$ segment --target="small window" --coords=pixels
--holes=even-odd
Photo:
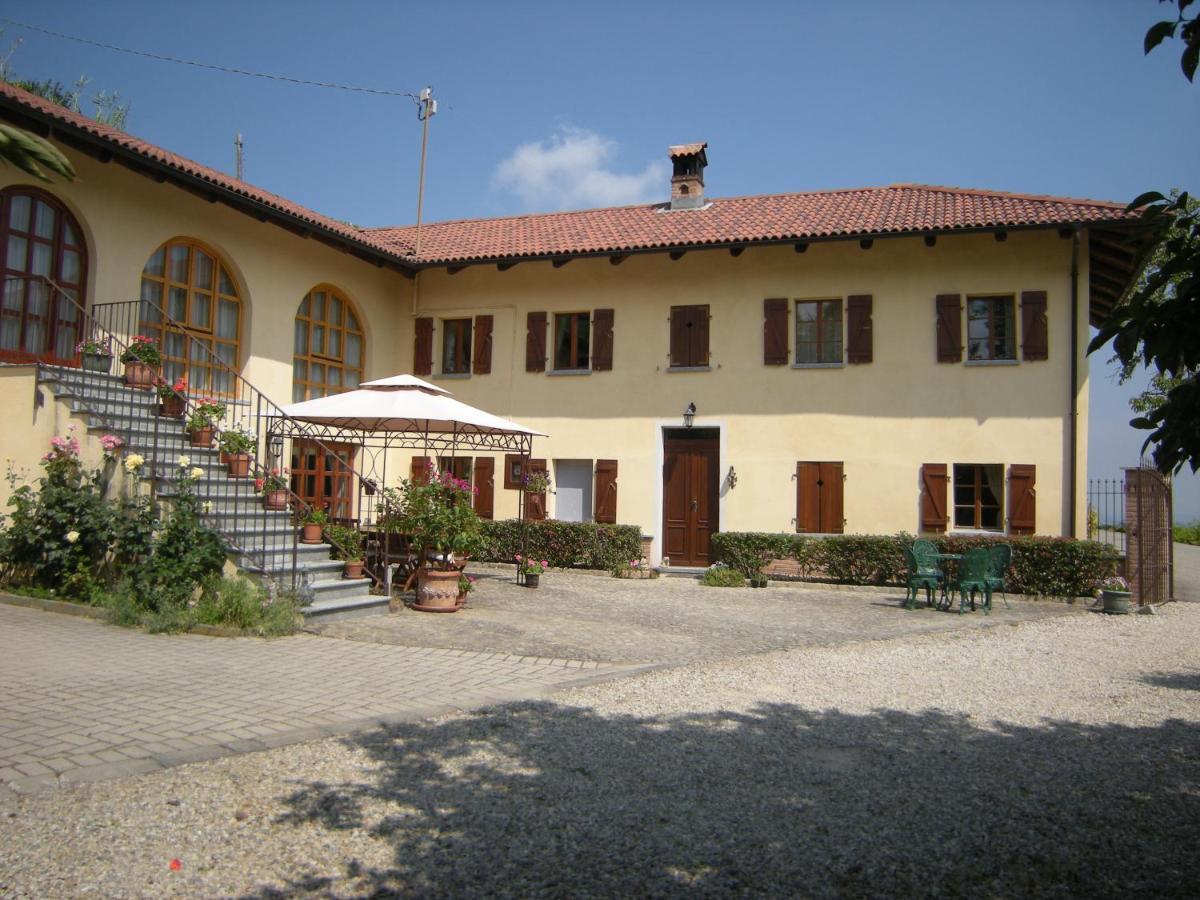
[[[440,472],[448,472],[456,478],[469,484],[472,482],[473,461],[471,457],[438,457],[438,468]]]
[[[967,337],[969,360],[1016,360],[1014,302],[1013,296],[998,297],[967,297],[968,318]]]
[[[556,314],[554,320],[554,369],[559,370],[580,370],[589,368],[590,324],[589,313],[570,313],[568,314]]]
[[[443,320],[442,351],[442,374],[466,374],[470,373],[471,357],[471,319]]]
[[[1004,481],[1004,470],[1002,465],[985,465],[955,464],[954,468],[954,525],[957,528],[990,530],[999,531],[1003,529],[1002,504]]]
[[[504,488],[518,490],[522,487],[525,473],[525,464],[528,458],[515,454],[506,454],[504,472]]]
[[[843,362],[842,300],[838,299],[796,302],[796,361],[797,365],[814,364],[839,364]]]

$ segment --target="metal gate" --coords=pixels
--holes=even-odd
[[[1124,514],[1126,545],[1126,574],[1135,602],[1140,606],[1167,601],[1173,598],[1173,573],[1172,488],[1170,478],[1160,473],[1144,459],[1137,468],[1125,468],[1124,499]]]

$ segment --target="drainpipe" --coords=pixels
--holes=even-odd
[[[1079,240],[1079,230],[1074,228],[1071,238],[1070,294],[1071,314],[1070,344],[1071,350],[1070,372],[1069,471],[1069,536],[1073,538],[1077,536],[1077,522],[1078,428],[1079,324],[1078,268]]]

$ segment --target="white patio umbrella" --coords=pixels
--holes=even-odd
[[[297,420],[349,430],[380,433],[399,432],[438,434],[506,434],[536,436],[546,436],[518,423],[496,416],[452,398],[447,390],[410,375],[398,375],[363,383],[355,390],[284,406],[284,414]]]

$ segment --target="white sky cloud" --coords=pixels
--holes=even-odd
[[[624,174],[613,170],[612,166],[618,151],[616,142],[590,131],[576,128],[564,128],[546,140],[521,144],[499,164],[493,179],[493,189],[511,193],[529,210],[547,211],[667,200],[669,196],[669,168],[666,162],[651,162],[638,174]]]

